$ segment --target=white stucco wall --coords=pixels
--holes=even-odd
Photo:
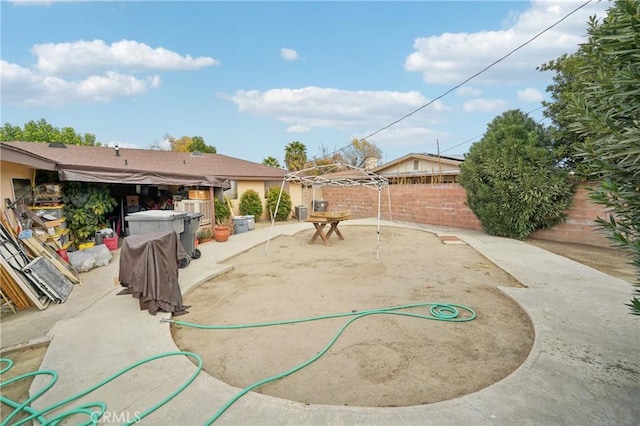
[[[236,194],[238,196],[234,199],[230,199],[234,215],[239,215],[239,205],[240,199],[243,193],[249,190],[255,190],[263,201],[263,214],[261,218],[256,218],[256,220],[270,220],[267,212],[265,194],[265,181],[237,181],[237,189]],[[285,189],[291,197],[292,209],[297,205],[302,204],[302,197],[300,184],[294,183],[287,183],[288,189]],[[277,183],[278,189],[281,185],[281,182],[275,182],[274,180],[273,185],[274,187]]]
[[[415,159],[408,159],[400,163],[381,170],[377,173],[383,174],[388,173],[414,173],[418,172],[437,173],[441,171],[459,171],[460,167],[457,165],[445,164],[447,163],[420,159],[418,159],[418,170],[415,169],[414,164]]]

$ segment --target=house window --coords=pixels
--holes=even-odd
[[[237,181],[231,179],[230,184],[230,188],[224,191],[224,195],[228,198],[232,200],[236,200],[238,197],[237,185]]]
[[[31,181],[30,179],[24,179],[12,178],[13,196],[13,201],[21,202],[23,201],[26,206],[32,205],[33,201],[33,197]]]
[[[264,184],[265,186],[265,190],[264,195],[266,199],[266,197],[268,193],[271,188],[275,187],[279,189],[282,188],[282,181],[265,181]],[[285,192],[288,192],[289,188],[289,186],[287,182],[285,182],[284,188],[283,188]]]
[[[414,171],[418,171],[419,169],[419,162],[418,160],[414,160],[413,165],[413,169]]]

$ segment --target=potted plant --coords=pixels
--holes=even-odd
[[[214,239],[218,242],[226,242],[231,234],[232,227],[228,224],[228,219],[226,220],[216,219],[216,225],[214,226],[213,235]]]
[[[198,241],[198,245],[213,240],[214,238],[213,228],[210,226],[202,226],[204,227],[200,227],[196,233],[196,237]]]
[[[228,239],[231,234],[232,226],[228,223],[230,222],[231,210],[228,204],[224,200],[214,199],[215,223],[213,234],[215,239],[219,242],[224,242]]]
[[[116,207],[117,201],[110,194],[108,186],[100,183],[71,182],[64,185],[63,201],[65,204],[64,212],[67,219],[67,223],[76,245],[87,242],[101,229],[106,222],[106,216]]]

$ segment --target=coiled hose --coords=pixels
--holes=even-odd
[[[49,419],[45,418],[46,413],[53,411],[82,397],[107,384],[135,368],[158,359],[174,356],[188,356],[197,360],[197,369],[181,386],[159,402],[124,424],[129,425],[133,424],[157,410],[171,400],[193,382],[202,369],[202,358],[195,353],[182,351],[164,353],[143,359],[121,370],[95,385],[48,407],[38,410],[31,408],[30,404],[51,388],[58,379],[58,374],[52,370],[41,370],[20,375],[9,380],[0,382],[0,388],[30,377],[40,375],[50,375],[52,380],[21,404],[0,395],[0,401],[14,408],[13,412],[2,421],[1,426],[9,425],[16,426],[37,420],[41,425],[57,425],[66,418],[76,415],[86,415],[89,419],[80,425],[97,425],[107,409],[106,403],[100,402],[94,402],[84,403],[77,407],[60,413]],[[14,423],[8,423],[21,412],[27,412],[29,416]],[[9,364],[0,371],[1,375],[13,366],[12,360],[3,358],[0,361]],[[99,410],[89,410],[93,407]]]
[[[261,380],[243,389],[222,406],[203,425],[211,425],[227,410],[244,395],[253,390],[268,383],[284,378],[304,368],[322,357],[335,343],[350,324],[357,320],[370,315],[398,315],[430,320],[454,322],[466,322],[477,318],[476,312],[467,306],[457,304],[431,303],[417,303],[385,308],[332,314],[289,320],[233,325],[204,325],[169,319],[164,319],[160,322],[169,322],[183,326],[211,330],[252,328],[300,323],[342,317],[350,317],[329,341],[322,350],[309,359],[286,371]],[[21,375],[7,381],[0,382],[0,388],[35,375],[49,375],[52,379],[49,383],[22,403],[18,403],[0,395],[0,401],[15,409],[0,425],[5,426],[20,412],[29,413],[28,417],[12,424],[16,426],[32,421],[45,425],[56,425],[66,418],[75,415],[85,415],[89,418],[83,425],[97,425],[108,408],[105,402],[89,402],[56,415],[49,420],[44,415],[86,395],[114,380],[136,367],[161,358],[183,355],[194,358],[197,362],[197,369],[187,381],[169,395],[125,424],[130,425],[138,422],[164,405],[176,396],[192,383],[201,371],[203,363],[201,357],[191,352],[180,351],[165,353],[146,358],[127,367],[88,389],[41,410],[31,409],[30,404],[52,387],[57,380],[58,374],[52,370],[42,370]],[[429,315],[406,311],[407,309],[429,307]],[[0,373],[4,373],[12,367],[13,363],[10,359],[0,359],[0,362],[9,364]],[[466,312],[465,316],[460,316],[460,311]]]

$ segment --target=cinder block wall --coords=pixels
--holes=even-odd
[[[577,243],[590,245],[607,247],[611,246],[611,242],[607,239],[604,233],[596,227],[594,222],[597,217],[606,218],[608,219],[609,215],[604,206],[592,202],[589,198],[589,190],[597,184],[582,182],[576,185],[576,191],[574,194],[574,204],[567,212],[568,217],[566,221],[550,229],[538,230],[531,235],[532,238],[555,241]]]
[[[380,191],[381,215],[383,219],[389,219],[477,230],[481,229],[480,222],[469,208],[465,205],[466,197],[465,191],[459,184],[413,184],[409,185],[391,185],[379,191],[373,189],[361,187],[335,187],[327,186],[323,187],[323,197],[328,203],[328,210],[350,210],[353,218],[377,217],[378,195]],[[389,200],[391,205],[391,210],[389,210]]]
[[[404,221],[476,230],[482,230],[480,222],[466,204],[466,191],[458,184],[412,184],[410,185],[391,185],[380,192],[382,218]],[[609,247],[610,243],[606,238],[593,224],[596,217],[606,217],[604,208],[591,202],[588,197],[588,188],[594,184],[582,183],[577,185],[573,207],[567,211],[568,217],[567,221],[551,229],[536,231],[531,238]],[[326,186],[316,193],[316,198],[322,198],[327,201],[329,211],[350,210],[353,218],[377,217],[378,191],[362,187],[338,187]],[[389,210],[389,198],[391,202],[391,214]],[[311,200],[310,192],[305,199]]]

